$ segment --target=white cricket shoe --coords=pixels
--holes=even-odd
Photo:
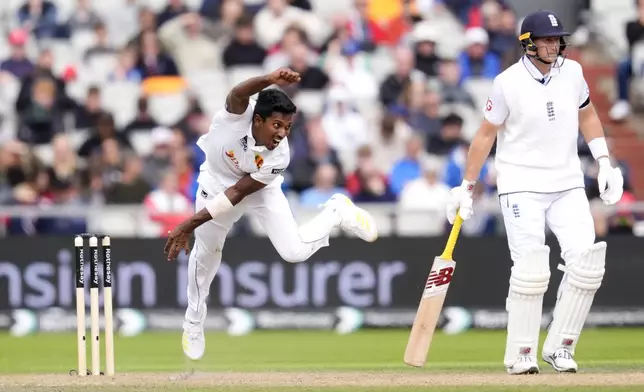
[[[571,353],[567,349],[562,347],[558,349],[552,355],[543,354],[543,360],[548,363],[558,372],[563,372],[576,373],[578,366],[573,357]]]
[[[184,319],[183,325],[182,346],[185,355],[192,360],[198,360],[203,357],[205,350],[206,344],[203,324],[205,320],[206,310],[204,306],[204,313],[200,323],[194,323]]]
[[[340,227],[344,230],[368,242],[374,242],[378,237],[378,233],[376,223],[370,213],[356,206],[347,196],[338,193],[333,195],[323,206],[333,209],[337,213],[341,220]]]
[[[510,366],[506,366],[507,373],[512,375],[539,374],[539,367],[537,363],[536,358],[525,355],[519,355],[514,363]]]

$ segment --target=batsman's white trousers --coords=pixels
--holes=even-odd
[[[292,262],[300,262],[306,260],[319,249],[330,244],[328,235],[315,242],[306,243],[302,241],[298,232],[299,228],[292,213],[288,201],[280,188],[270,186],[246,197],[232,209],[197,228],[195,232],[195,241],[189,257],[188,286],[187,292],[188,302],[188,308],[186,312],[186,321],[197,322],[203,317],[206,300],[213,280],[221,263],[225,239],[233,224],[239,220],[244,213],[248,213],[257,218],[259,222],[263,227],[276,250],[285,261]],[[200,186],[197,192],[195,206],[197,212],[203,209],[207,200],[212,199],[216,194],[211,193]],[[217,187],[221,192],[226,188]]]
[[[561,256],[565,263],[570,263],[577,259],[594,244],[595,240],[594,224],[585,190],[581,188],[577,188],[555,193],[533,193],[525,192],[499,195],[499,201],[503,216],[509,248],[512,260],[517,261],[524,250],[539,245],[545,245],[545,231],[546,223],[557,238],[561,249]]]

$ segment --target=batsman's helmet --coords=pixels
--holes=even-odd
[[[560,44],[559,55],[563,56],[566,47],[566,43],[563,37],[572,35],[565,30],[561,21],[552,11],[540,10],[525,17],[522,23],[519,38],[519,40],[525,52],[532,51],[536,53],[533,55],[525,53],[527,56],[532,57],[546,64],[550,64],[539,57],[537,53],[537,46],[533,40],[537,38],[556,37],[560,37]]]

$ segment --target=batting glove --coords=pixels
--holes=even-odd
[[[624,181],[622,173],[620,168],[612,168],[609,158],[603,157],[598,160],[599,166],[599,172],[597,177],[600,196],[605,205],[612,205],[617,203],[622,198]]]
[[[473,214],[473,202],[472,195],[475,182],[462,181],[464,182],[458,187],[452,188],[450,192],[450,198],[446,207],[446,213],[448,221],[452,224],[454,223],[456,217],[457,211],[463,220],[469,219]]]

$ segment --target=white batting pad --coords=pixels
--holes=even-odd
[[[592,304],[595,294],[601,285],[605,271],[606,243],[600,241],[583,253],[579,260],[565,267],[559,267],[564,271],[564,275],[559,292],[559,296],[553,313],[553,317],[543,349],[544,356],[553,354],[558,348],[563,347],[568,349],[570,353],[574,355],[576,345]]]
[[[520,355],[526,355],[532,357],[536,357],[542,313],[543,298],[548,286],[550,276],[549,261],[549,246],[539,246],[524,252],[521,258],[515,261],[511,271],[509,293],[506,302],[506,309],[508,313],[507,339],[505,357],[504,361],[506,366],[511,367]]]

